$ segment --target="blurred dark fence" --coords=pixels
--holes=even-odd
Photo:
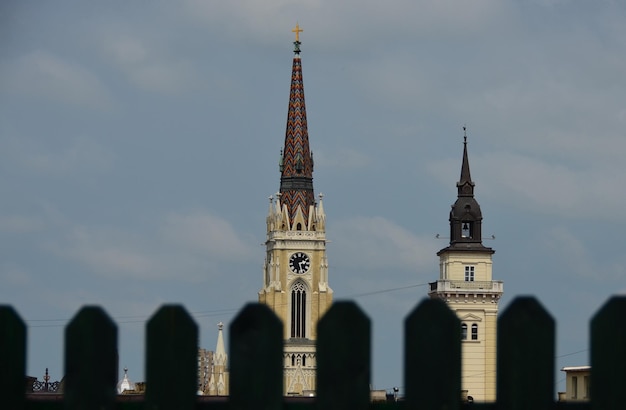
[[[118,371],[117,326],[100,307],[90,306],[83,307],[65,328],[65,373],[63,394],[26,394],[26,325],[11,306],[0,306],[0,409],[177,409],[389,409],[398,408],[427,410],[482,409],[506,410],[577,409],[617,410],[626,408],[623,391],[626,386],[626,297],[614,297],[603,306],[590,322],[591,352],[591,401],[584,403],[555,401],[555,324],[549,313],[533,297],[518,297],[498,318],[497,385],[497,403],[465,403],[461,401],[461,355],[460,324],[455,314],[440,300],[424,300],[406,317],[404,333],[404,397],[397,402],[372,403],[370,399],[371,320],[352,302],[336,302],[319,323],[317,346],[317,396],[313,398],[283,398],[283,380],[282,323],[265,305],[251,304],[244,307],[230,326],[230,397],[216,398],[197,396],[197,359],[198,329],[196,323],[181,305],[162,306],[149,321],[146,330],[146,395],[134,396],[116,395]]]

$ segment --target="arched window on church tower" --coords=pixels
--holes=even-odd
[[[305,338],[306,299],[306,288],[302,282],[297,282],[292,286],[291,297],[291,337],[300,338]]]

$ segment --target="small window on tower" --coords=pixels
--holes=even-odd
[[[462,323],[461,328],[461,340],[467,340],[467,332],[468,328],[466,323]]]
[[[474,281],[474,271],[475,267],[473,266],[465,266],[465,281],[472,282]]]
[[[478,340],[478,325],[474,323],[471,328],[471,339],[474,340]]]
[[[297,231],[301,231],[302,230],[302,226],[301,223],[297,223],[296,228]]]

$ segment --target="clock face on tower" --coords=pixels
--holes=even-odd
[[[297,274],[301,274],[305,273],[309,270],[310,264],[310,260],[307,254],[301,252],[297,252],[290,256],[289,262],[289,266],[292,271]]]

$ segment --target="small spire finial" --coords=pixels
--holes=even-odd
[[[218,329],[220,332],[223,328],[224,324],[221,322],[219,322],[218,325]]]
[[[467,143],[467,131],[466,133],[467,128],[465,124],[462,128],[464,132],[464,143]]]
[[[298,42],[299,42],[299,33],[303,32],[304,31],[300,28],[298,22],[295,27],[295,28],[291,29],[293,30],[291,31],[295,33],[295,41]]]
[[[299,33],[303,32],[304,31],[300,28],[298,22],[293,30],[291,31],[295,33],[294,50],[295,55],[299,55],[301,51],[300,48],[301,43],[299,39]]]

